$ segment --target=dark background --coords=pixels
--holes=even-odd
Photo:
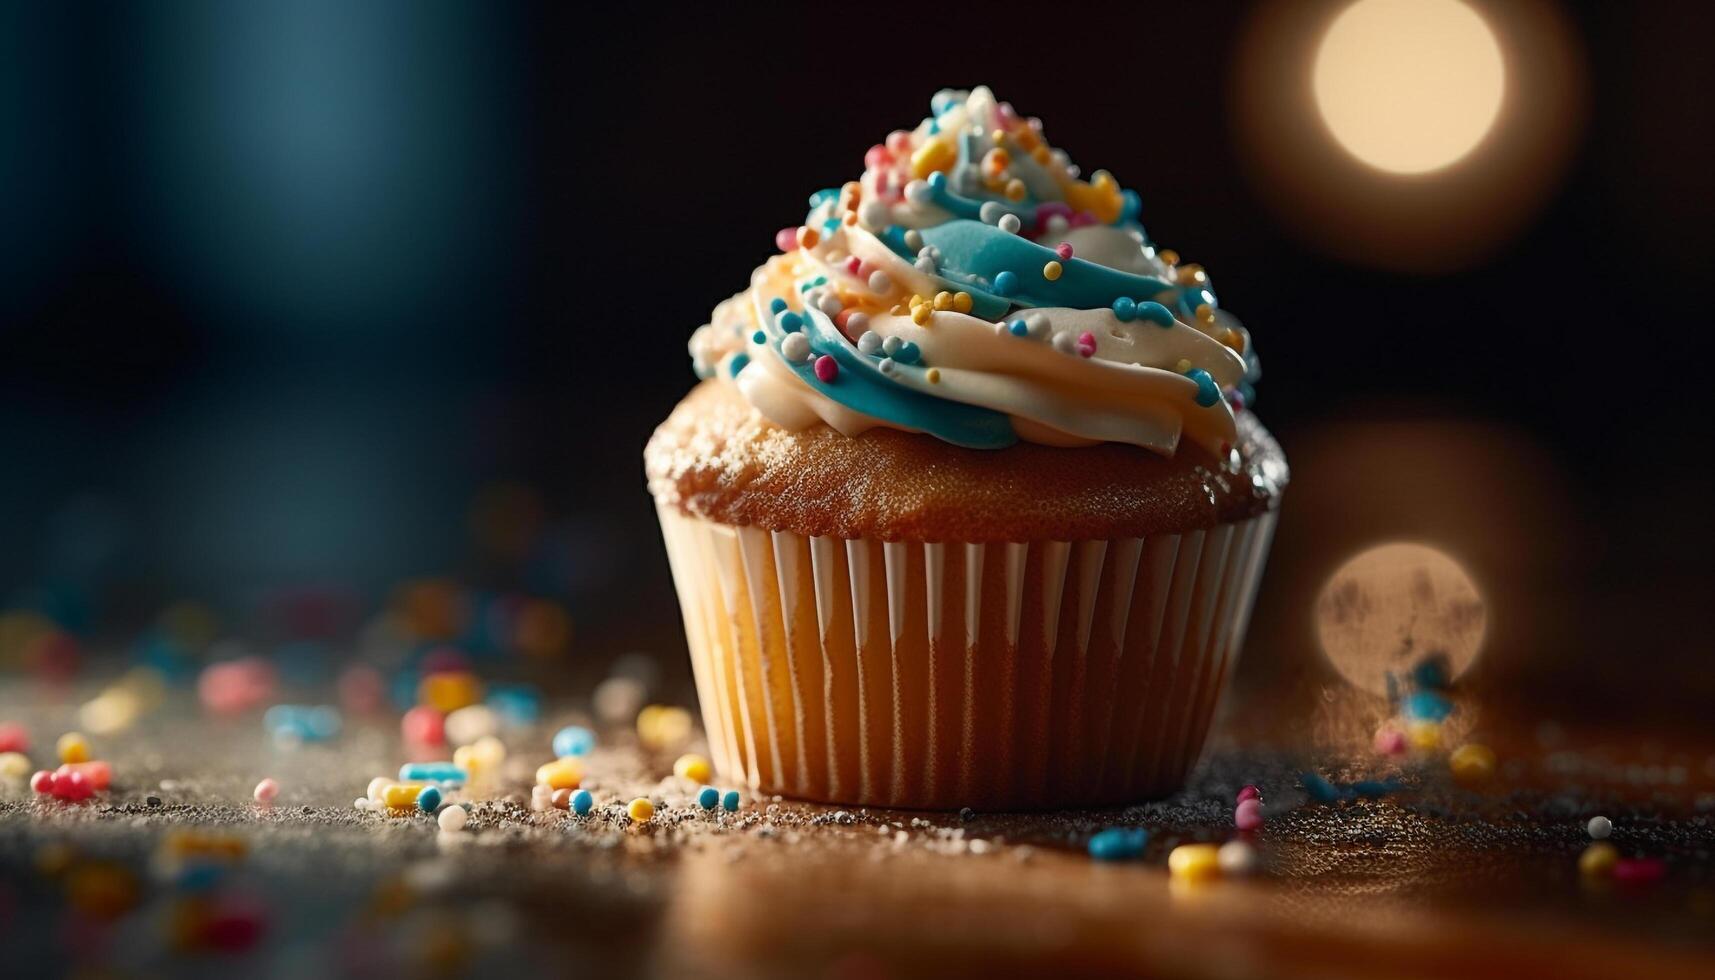
[[[1506,546],[1547,556],[1529,566],[1555,584],[1523,603],[1553,642],[1511,634],[1530,683],[1563,681],[1594,699],[1695,712],[1711,696],[1709,364],[1712,244],[1710,8],[1677,2],[1563,8],[1584,48],[1588,114],[1559,187],[1523,232],[1473,267],[1434,277],[1350,265],[1302,245],[1246,176],[1228,98],[1244,4],[1129,4],[1098,11],[988,4],[889,11],[616,5],[598,13],[480,4],[315,2],[284,4],[136,4],[113,9],[5,3],[0,22],[0,599],[27,603],[73,582],[102,616],[122,620],[187,594],[219,604],[280,583],[328,583],[378,597],[400,577],[443,573],[567,598],[588,643],[680,650],[670,586],[639,464],[647,434],[693,381],[683,344],[716,301],[739,289],[813,191],[857,176],[870,143],[921,118],[936,88],[984,83],[1046,124],[1051,141],[1138,191],[1154,238],[1209,266],[1225,305],[1252,327],[1267,368],[1258,408],[1299,466],[1251,651],[1278,635],[1330,565],[1303,557],[1310,541],[1339,537],[1342,510],[1368,508],[1379,536],[1435,536],[1430,502],[1329,498],[1370,493],[1340,462],[1366,445],[1407,446],[1387,476],[1400,487],[1447,477],[1447,468],[1408,449],[1425,432],[1476,469],[1474,499],[1536,528]],[[531,562],[494,563],[471,541],[471,507],[500,484],[502,507],[542,509],[541,544]],[[1527,457],[1526,483],[1482,462]],[[1354,424],[1371,443],[1341,441]]]

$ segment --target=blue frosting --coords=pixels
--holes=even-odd
[[[806,384],[834,401],[864,415],[910,429],[926,432],[954,445],[980,449],[999,449],[1018,442],[1009,418],[996,411],[928,395],[905,386],[880,371],[879,360],[859,352],[825,314],[813,308],[805,308],[802,330],[814,354],[831,356],[841,369],[832,381],[824,382],[816,375],[812,363],[793,362],[780,348],[788,332],[772,321],[763,327],[769,349]],[[895,371],[923,370],[896,362]]]

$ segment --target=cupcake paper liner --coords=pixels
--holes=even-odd
[[[1201,752],[1218,700],[1244,637],[1275,520],[1275,512],[1205,530],[1100,541],[967,544],[849,540],[718,524],[658,507],[682,610],[710,750],[723,778],[743,782],[753,792],[848,804],[916,808],[1033,808],[1119,803],[1159,797],[1178,788]]]

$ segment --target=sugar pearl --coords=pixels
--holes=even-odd
[[[262,779],[253,790],[253,798],[257,803],[270,804],[278,795],[280,787],[277,781],[271,777]]]
[[[1003,216],[1007,214],[1004,208],[998,201],[985,201],[979,209],[979,219],[986,224],[997,224]]]
[[[801,363],[807,361],[812,353],[809,341],[802,333],[787,334],[781,345],[782,354],[790,361]]]
[[[998,222],[999,229],[1011,234],[1017,234],[1021,229],[1021,221],[1017,215],[1009,213],[1001,216]]]
[[[1042,313],[1031,313],[1024,316],[1024,321],[1031,336],[1040,339],[1047,335],[1051,325],[1049,319]]]
[[[932,193],[928,184],[922,180],[912,180],[905,185],[904,195],[907,200],[914,204],[923,204],[931,201]]]
[[[1245,876],[1254,872],[1259,862],[1256,849],[1243,840],[1232,840],[1222,845],[1217,853],[1217,861],[1223,873],[1235,876]]]
[[[856,334],[860,336],[867,330],[868,320],[868,314],[857,312],[849,315],[845,324],[848,334]]]
[[[1595,840],[1603,840],[1609,838],[1612,832],[1612,823],[1610,819],[1604,816],[1596,816],[1591,818],[1587,825],[1587,830],[1589,837]]]
[[[905,343],[902,339],[896,336],[889,336],[882,341],[881,347],[884,353],[890,357],[897,353]]]
[[[915,268],[922,272],[932,274],[936,272],[936,263],[932,258],[924,256],[917,259],[913,264]]]
[[[884,271],[874,271],[868,278],[868,285],[871,290],[878,293],[886,293],[892,290],[893,285],[891,279]]]
[[[1053,335],[1052,344],[1056,350],[1068,354],[1073,353],[1076,347],[1076,338],[1068,331],[1061,331]]]
[[[914,250],[919,249],[923,246],[923,241],[921,233],[916,229],[911,229],[906,231],[903,237],[907,247]]]
[[[822,313],[831,317],[837,314],[844,307],[839,298],[830,292],[825,294],[817,301],[816,306]]]
[[[871,330],[860,334],[857,344],[859,351],[867,355],[874,355],[883,348],[883,337]]]
[[[459,805],[451,805],[441,810],[437,817],[438,826],[443,832],[453,833],[461,831],[467,822],[468,814],[464,807]]]

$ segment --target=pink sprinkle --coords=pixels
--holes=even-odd
[[[1097,219],[1090,211],[1078,211],[1070,216],[1069,222],[1070,226],[1074,228],[1087,226],[1099,223]]]
[[[1096,341],[1092,332],[1084,331],[1079,336],[1077,340],[1077,347],[1080,354],[1086,358],[1092,357],[1096,349]]]
[[[910,152],[911,146],[911,137],[909,132],[902,130],[896,130],[889,134],[886,141],[887,148],[895,155],[902,155]]]
[[[0,752],[16,752],[23,753],[28,751],[30,742],[27,729],[21,724],[14,722],[0,722]]]
[[[1235,387],[1227,390],[1227,399],[1235,412],[1242,412],[1246,406],[1246,402],[1242,391]]]
[[[36,793],[45,795],[53,792],[55,780],[55,773],[45,770],[41,770],[33,774],[30,780],[30,788]]]
[[[1407,744],[1405,735],[1400,729],[1392,727],[1384,727],[1377,731],[1374,740],[1374,746],[1376,751],[1381,754],[1390,756],[1403,754],[1406,750]]]
[[[856,256],[850,256],[845,264],[847,271],[854,276],[862,276],[862,261]]]
[[[1237,805],[1234,816],[1235,826],[1242,831],[1253,831],[1262,827],[1264,821],[1262,816],[1260,799],[1245,799]]]
[[[1061,260],[1069,260],[1073,255],[1073,248],[1071,244],[1066,242],[1061,242],[1056,246],[1055,251],[1058,256]]]
[[[88,778],[82,772],[72,771],[73,772],[56,774],[53,778],[53,794],[62,799],[74,801],[86,799],[93,794],[93,789]]]
[[[1615,881],[1638,884],[1652,883],[1665,877],[1667,868],[1664,860],[1653,858],[1620,859],[1611,870]]]
[[[821,355],[814,363],[814,371],[818,379],[825,383],[831,383],[837,378],[839,370],[837,362],[830,355]]]
[[[891,162],[892,157],[885,145],[875,144],[866,153],[864,159],[866,170],[877,170],[881,169]]]
[[[260,781],[254,789],[253,796],[256,802],[264,805],[269,804],[277,797],[280,788],[278,783],[274,778],[270,777]]]
[[[1260,791],[1254,784],[1247,784],[1237,793],[1236,802],[1239,803],[1253,799],[1260,800]]]
[[[775,247],[782,252],[789,252],[797,248],[797,227],[787,227],[777,231],[775,239]]]

